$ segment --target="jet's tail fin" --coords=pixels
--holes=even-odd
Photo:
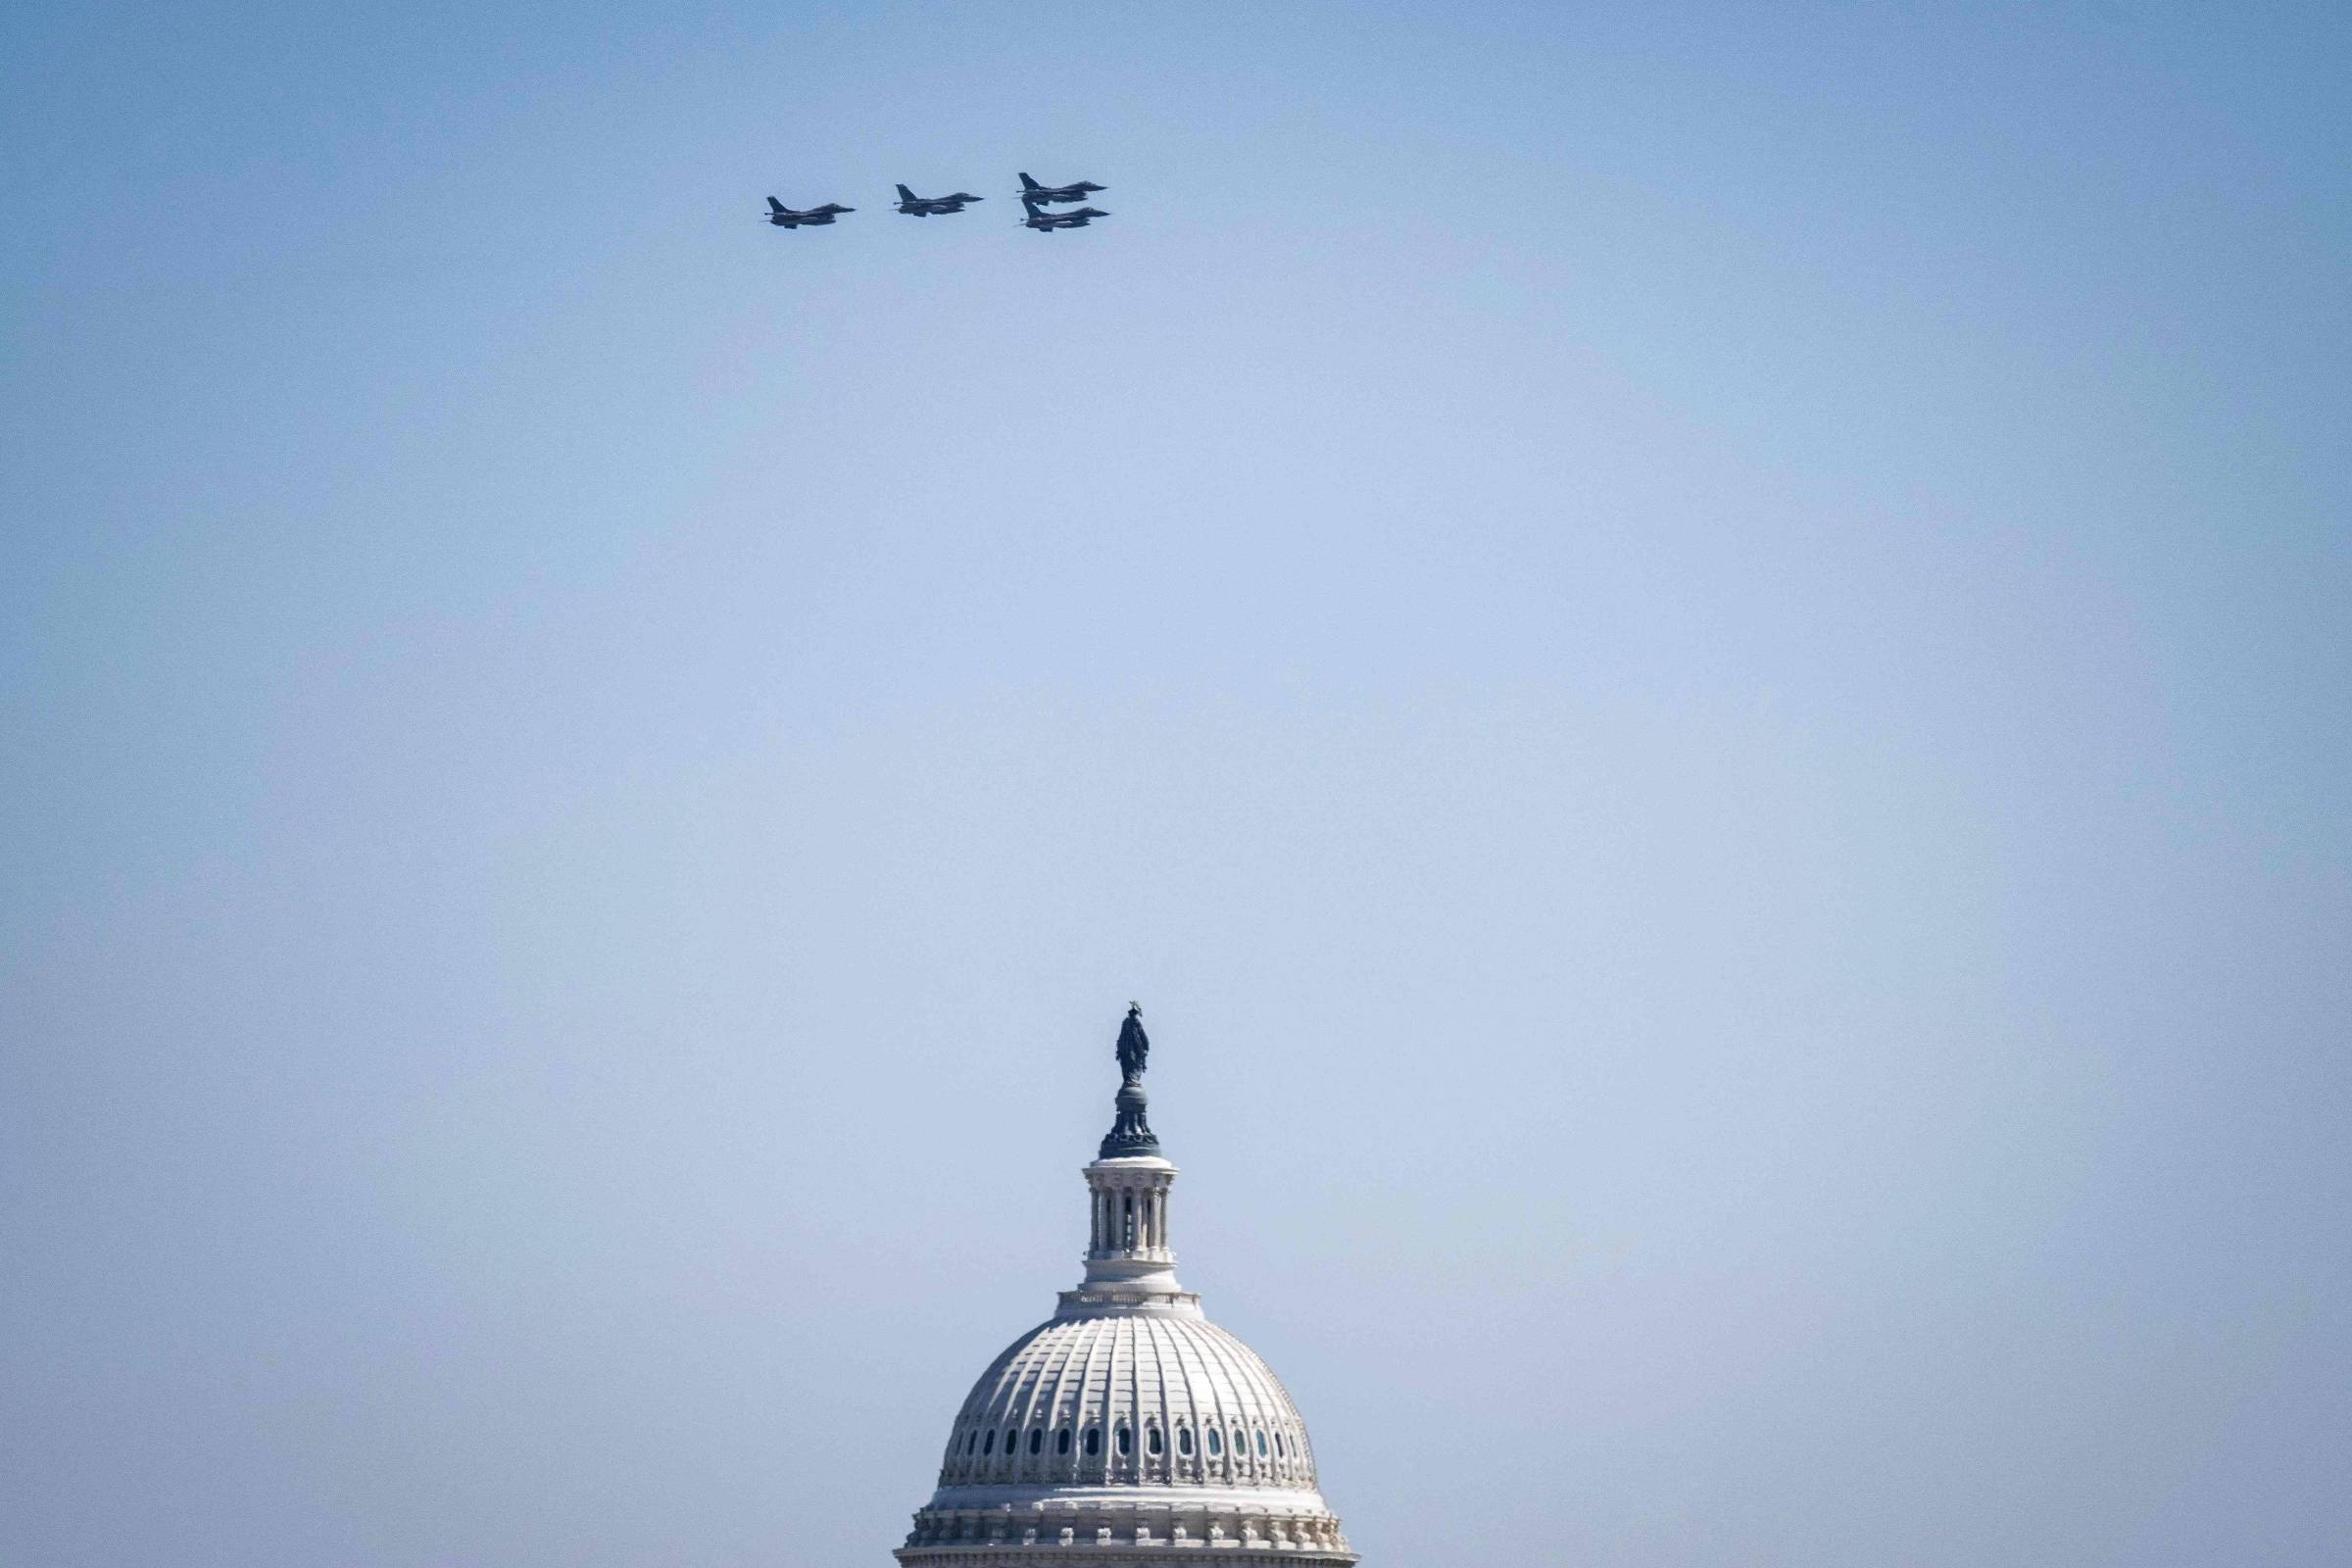
[[[1043,188],[1027,173],[1022,172],[1018,176],[1022,183],[1024,190],[1033,191]]]
[[[901,183],[896,185],[897,192],[902,201],[910,203],[918,200],[906,185]]]
[[[766,198],[768,208],[771,213],[781,213],[787,210],[776,198],[771,195]]]

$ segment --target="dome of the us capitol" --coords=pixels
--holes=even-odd
[[[1210,1547],[1219,1562],[1350,1564],[1356,1560],[1321,1494],[1305,1425],[1279,1380],[1256,1353],[1203,1316],[1199,1297],[1178,1285],[1168,1237],[1169,1197],[1176,1171],[1149,1127],[1142,1075],[1151,1045],[1133,1008],[1117,1040],[1122,1078],[1114,1126],[1084,1174],[1090,1197],[1090,1242],[1080,1286],[1062,1293],[1054,1315],[1013,1342],[973,1384],[949,1432],[937,1489],[895,1556],[907,1568],[1007,1568],[1046,1560],[1074,1565],[1123,1565]]]

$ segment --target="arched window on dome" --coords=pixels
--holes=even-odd
[[[1132,1432],[1123,1426],[1116,1430],[1116,1447],[1121,1456],[1129,1455],[1132,1451]]]
[[[1211,1457],[1219,1456],[1222,1451],[1222,1446],[1220,1434],[1217,1429],[1211,1428],[1206,1431],[1206,1453]]]
[[[1254,1433],[1256,1449],[1259,1457],[1265,1457],[1268,1452],[1267,1437],[1262,1428]]]
[[[1147,1429],[1147,1446],[1151,1454],[1157,1455],[1163,1451],[1163,1442],[1160,1430],[1155,1426]]]
[[[1237,1426],[1232,1433],[1233,1456],[1238,1460],[1246,1457],[1248,1452],[1247,1434]]]
[[[1194,1449],[1194,1437],[1189,1427],[1183,1427],[1178,1430],[1177,1442],[1179,1453],[1186,1457],[1192,1456]]]
[[[1071,1430],[1065,1427],[1058,1432],[1056,1440],[1056,1452],[1066,1454],[1070,1451],[1071,1442]]]
[[[1102,1445],[1102,1436],[1100,1427],[1091,1427],[1086,1430],[1085,1441],[1085,1451],[1088,1457],[1099,1456]]]
[[[1031,1430],[1028,1446],[1029,1452],[1034,1455],[1041,1451],[1044,1436],[1044,1428],[1037,1428]]]
[[[1286,1451],[1283,1435],[1279,1430],[1274,1434],[1273,1441],[1275,1452],[1278,1457],[1286,1456]]]
[[[984,1446],[982,1450],[984,1454],[993,1454],[996,1445],[996,1434],[992,1428],[985,1436]]]
[[[964,1446],[964,1452],[968,1455],[975,1451],[980,1439],[980,1432],[975,1427],[967,1435],[967,1440]]]

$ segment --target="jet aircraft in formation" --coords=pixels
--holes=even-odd
[[[1018,174],[1023,186],[1022,199],[1026,202],[1051,203],[1064,203],[1083,200],[1089,195],[1108,188],[1086,180],[1063,186],[1042,186],[1024,172]]]
[[[1066,212],[1044,211],[1048,204],[1082,203],[1089,194],[1108,188],[1086,180],[1060,186],[1042,186],[1025,172],[1018,175],[1023,188],[1018,194],[1025,211],[1022,226],[1041,232],[1088,226],[1093,220],[1110,215],[1088,204]],[[904,183],[897,185],[896,212],[909,216],[924,217],[956,214],[981,197],[964,191],[934,198],[918,197]],[[766,218],[771,224],[787,228],[834,224],[837,217],[856,210],[833,202],[804,211],[793,210],[769,195]]]
[[[915,196],[907,186],[902,183],[896,186],[900,199],[896,210],[903,214],[920,217],[960,213],[966,203],[985,199],[976,195],[960,192],[938,198],[922,198]]]
[[[1049,232],[1065,228],[1081,228],[1089,225],[1093,220],[1110,215],[1088,204],[1073,211],[1056,213],[1044,211],[1045,204],[1064,204],[1083,201],[1089,193],[1104,190],[1105,186],[1083,180],[1064,186],[1042,186],[1025,172],[1018,174],[1023,187],[1020,197],[1026,214],[1021,224],[1034,231]]]
[[[1042,209],[1034,199],[1024,197],[1023,204],[1027,215],[1022,221],[1024,226],[1042,232],[1088,226],[1093,220],[1110,216],[1102,210],[1087,205],[1070,212],[1048,212]]]
[[[837,216],[855,211],[849,207],[830,203],[805,211],[796,211],[785,206],[772,196],[767,197],[767,220],[772,224],[790,229],[806,225],[829,225],[835,223]]]

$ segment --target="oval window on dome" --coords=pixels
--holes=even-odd
[[[1086,1454],[1091,1457],[1100,1454],[1102,1441],[1100,1428],[1090,1428],[1086,1431],[1085,1444]]]
[[[1274,1446],[1277,1456],[1283,1456],[1286,1452],[1283,1436],[1278,1430],[1274,1435],[1273,1440]]]
[[[967,1456],[976,1450],[980,1436],[978,1429],[974,1429],[967,1434],[967,1440],[964,1446],[964,1450]]]
[[[1236,1428],[1232,1434],[1233,1454],[1238,1459],[1246,1456],[1248,1451],[1247,1436],[1242,1429]]]
[[[1116,1431],[1116,1444],[1119,1454],[1123,1456],[1130,1454],[1132,1450],[1132,1434],[1129,1429],[1122,1427]]]
[[[1044,1436],[1044,1430],[1040,1428],[1031,1430],[1028,1446],[1031,1455],[1041,1452]]]
[[[985,1434],[983,1453],[993,1453],[996,1446],[996,1435],[993,1429]]]
[[[1179,1428],[1177,1442],[1180,1454],[1189,1457],[1194,1453],[1194,1442],[1193,1435],[1189,1428]]]
[[[1263,1430],[1259,1429],[1255,1434],[1255,1445],[1257,1452],[1260,1457],[1266,1456],[1268,1452],[1267,1437]]]
[[[1057,1435],[1056,1444],[1057,1452],[1064,1454],[1069,1452],[1071,1445],[1071,1434],[1070,1429],[1062,1428]]]
[[[1148,1430],[1147,1437],[1147,1446],[1150,1452],[1154,1455],[1160,1454],[1162,1450],[1162,1437],[1159,1428],[1153,1427]]]
[[[1218,1431],[1212,1428],[1206,1432],[1206,1442],[1207,1453],[1211,1456],[1218,1456],[1222,1450],[1221,1439]]]

